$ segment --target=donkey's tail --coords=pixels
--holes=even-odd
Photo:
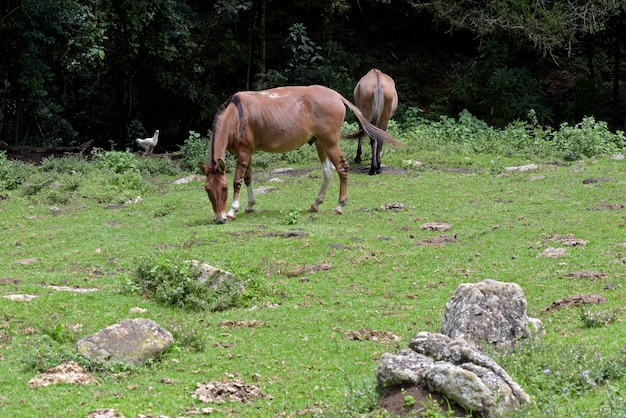
[[[379,128],[374,125],[369,121],[364,116],[358,107],[342,96],[341,97],[343,102],[355,115],[362,130],[371,138],[379,142],[387,142],[397,147],[403,145],[391,135],[385,131]],[[351,134],[350,137],[354,137]]]

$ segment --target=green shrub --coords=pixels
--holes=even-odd
[[[512,351],[505,353],[490,353],[494,359],[499,364],[529,393],[533,393],[534,405],[540,411],[550,405],[562,403],[557,400],[576,399],[583,392],[606,386],[611,381],[621,379],[626,375],[626,359],[622,353],[617,353],[607,356],[600,355],[593,348],[583,345],[577,345],[573,346],[566,343],[560,343],[542,344],[535,341],[517,344]]]
[[[33,166],[31,165],[7,159],[5,151],[0,151],[0,191],[5,190],[14,190],[20,187],[20,186],[30,175]]]
[[[207,136],[203,136],[199,133],[194,131],[189,131],[189,137],[186,139],[181,147],[181,151],[185,157],[182,158],[183,168],[192,171],[196,171],[199,163],[207,163],[208,158],[208,154],[211,132],[208,133]]]
[[[561,124],[560,129],[553,134],[553,139],[556,151],[569,161],[575,160],[584,157],[591,157],[604,154],[613,153],[623,149],[626,145],[626,138],[623,131],[618,131],[614,134],[609,130],[606,122],[602,121],[597,121],[592,117],[586,117],[579,123],[572,126],[566,123]]]
[[[242,290],[242,282],[237,279],[224,281],[215,289],[210,288],[207,283],[199,283],[200,270],[187,261],[177,257],[171,258],[160,256],[149,256],[140,261],[134,275],[134,279],[143,293],[150,298],[160,303],[185,309],[197,311],[207,310],[212,311],[224,310],[236,305],[238,297]]]
[[[134,154],[128,151],[104,151],[101,149],[94,149],[92,153],[99,168],[108,171],[119,174],[129,171],[134,171],[138,170],[138,157]]]
[[[41,164],[40,167],[42,171],[47,172],[65,173],[74,175],[78,173],[87,173],[93,169],[93,165],[84,155],[72,155],[60,158],[55,156],[51,156],[44,159]]]
[[[608,325],[614,322],[617,318],[617,311],[613,309],[607,309],[602,307],[594,306],[590,306],[588,307],[582,307],[580,311],[580,315],[582,320],[586,327],[590,328],[594,328],[603,327]]]

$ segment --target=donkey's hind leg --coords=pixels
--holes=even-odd
[[[359,137],[358,140],[357,151],[354,160],[355,163],[361,163],[362,159],[362,141],[363,137]]]
[[[312,212],[318,212],[318,208],[319,204],[323,203],[334,169],[334,167],[332,163],[327,156],[322,162],[322,182],[319,189],[318,194],[314,202],[307,211]]]

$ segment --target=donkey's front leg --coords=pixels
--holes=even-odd
[[[251,173],[252,163],[250,159],[244,178],[245,183],[247,188],[247,192],[248,204],[245,211],[247,213],[251,213],[254,211],[253,207],[256,203],[253,190],[252,183],[252,178]]]
[[[308,210],[310,212],[318,212],[319,205],[325,200],[325,196],[333,173],[333,165],[329,158],[325,158],[322,164],[322,182],[319,189],[318,194],[315,200]]]
[[[244,160],[240,155],[237,159],[237,165],[235,171],[233,182],[233,200],[230,209],[227,214],[227,217],[231,219],[235,219],[235,213],[239,210],[240,204],[240,190],[242,185],[244,181],[246,170],[247,172],[249,158]]]

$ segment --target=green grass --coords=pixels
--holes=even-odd
[[[128,417],[143,415],[185,416],[190,405],[218,408],[220,416],[297,416],[300,410],[320,408],[325,416],[349,416],[370,411],[375,401],[374,380],[379,355],[407,347],[409,340],[421,331],[438,332],[446,303],[459,284],[490,279],[520,283],[528,301],[528,315],[542,319],[546,334],[536,344],[505,355],[493,353],[536,402],[518,416],[608,416],[609,400],[614,403],[614,416],[624,416],[624,335],[624,253],[626,210],[596,210],[602,204],[626,204],[626,163],[603,156],[554,164],[555,157],[439,152],[411,143],[399,150],[386,149],[383,161],[389,171],[378,176],[350,173],[349,200],[342,216],[332,214],[338,194],[338,179],[334,178],[320,213],[307,213],[322,178],[312,150],[293,164],[274,156],[259,156],[256,187],[268,183],[273,167],[313,168],[307,176],[284,177],[277,190],[257,196],[257,213],[238,215],[236,221],[216,226],[202,182],[174,186],[171,181],[190,173],[148,169],[140,158],[129,175],[112,174],[96,162],[51,202],[49,187],[7,189],[0,203],[1,280],[1,294],[26,293],[39,296],[28,303],[0,299],[0,416],[82,417],[99,408],[114,408]],[[175,333],[177,343],[162,359],[143,368],[97,370],[100,385],[83,387],[66,385],[31,389],[26,385],[37,369],[75,356],[75,341],[123,319],[138,316],[149,317]],[[159,304],[127,290],[134,273],[146,256],[200,260],[252,280],[261,287],[253,297],[232,309],[216,312],[184,310]],[[227,379],[237,376],[274,397],[247,404],[204,405],[190,398],[196,383]],[[608,299],[599,309],[616,313],[615,321],[603,326],[587,326],[578,308],[543,312],[554,300],[582,293],[600,293]],[[562,259],[536,258],[547,246],[560,246],[548,237],[570,233],[589,242],[586,246],[569,248]],[[418,244],[439,233],[419,229],[422,222],[447,221],[459,241],[439,247]],[[400,342],[351,341],[346,334],[363,328],[391,332],[401,337]],[[539,171],[498,175],[506,166],[543,162]],[[101,290],[90,293],[57,292],[41,284],[94,287]],[[603,271],[605,279],[568,279],[566,274],[579,270]],[[390,175],[408,159],[424,161],[424,167]],[[259,326],[248,328],[218,326],[223,321],[257,320]],[[586,386],[579,376],[586,370],[598,377],[599,387]],[[139,196],[144,200],[112,210],[106,206]],[[131,156],[107,155],[116,170]],[[404,203],[408,209],[397,211],[379,210],[387,203]],[[351,161],[356,144],[342,141],[343,152]],[[584,178],[611,177],[610,181],[583,185]],[[149,309],[145,314],[129,313],[132,306]],[[30,265],[17,262],[30,257],[38,260]],[[306,266],[331,265],[312,272]],[[285,237],[285,232],[300,232],[301,237]],[[608,283],[616,290],[603,290]]]

